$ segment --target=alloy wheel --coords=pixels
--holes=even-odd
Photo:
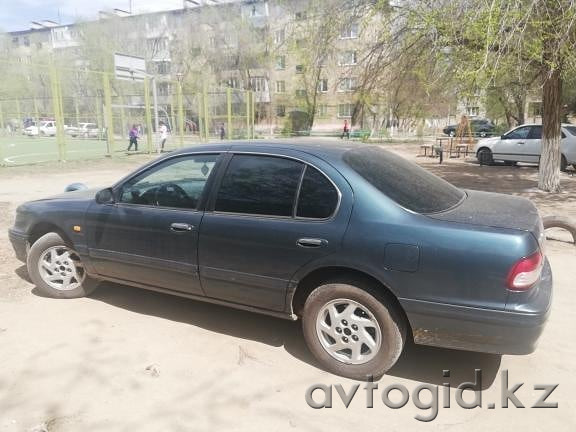
[[[38,261],[38,267],[39,273],[43,281],[51,287],[57,290],[67,291],[76,289],[82,285],[86,276],[84,268],[77,253],[71,249],[65,246],[55,246],[47,249],[42,253]]]
[[[316,319],[316,332],[322,346],[329,355],[340,362],[348,364],[363,364],[372,360],[379,352],[382,342],[382,333],[379,323],[369,309],[356,301],[348,299],[336,299],[325,304],[320,310]]]

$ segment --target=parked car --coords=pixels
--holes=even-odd
[[[525,162],[538,164],[540,159],[541,151],[542,125],[538,124],[524,124],[513,129],[499,137],[494,137],[478,141],[474,150],[478,160],[484,164],[491,164],[495,161],[502,161],[508,164],[514,164],[518,162]],[[564,172],[570,164],[576,169],[576,125],[564,124],[561,127],[562,132],[561,151],[561,168]]]
[[[99,138],[101,135],[101,131],[96,123],[81,122],[77,126],[68,128],[66,133],[73,137],[94,138]]]
[[[492,135],[495,131],[496,127],[490,120],[481,118],[473,118],[469,120],[470,126],[471,131],[474,136],[486,137]],[[456,136],[459,124],[446,126],[443,130],[443,133],[447,135],[452,137]],[[467,133],[467,131],[464,132]]]
[[[24,133],[29,136],[56,136],[56,122],[51,120],[48,121],[39,121],[38,125],[34,124],[24,129]]]
[[[22,134],[30,136],[36,136],[38,135],[38,131],[37,122],[35,121],[31,121],[24,125],[26,126],[22,129]]]
[[[382,374],[395,363],[409,338],[420,344],[505,354],[532,353],[550,311],[552,284],[551,268],[543,252],[543,223],[532,201],[519,197],[459,189],[399,156],[375,146],[333,143],[286,144],[280,143],[237,143],[188,147],[152,161],[105,190],[79,190],[21,205],[9,234],[17,257],[27,263],[29,275],[42,294],[60,299],[88,296],[102,279],[293,320],[301,319],[307,345],[324,369],[358,380]]]

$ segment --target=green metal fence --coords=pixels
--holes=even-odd
[[[229,88],[221,89],[197,84],[192,88],[165,76],[146,79],[142,81],[118,80],[110,73],[79,68],[71,68],[53,63],[24,63],[0,61],[1,76],[6,78],[0,82],[0,165],[5,166],[44,162],[121,156],[127,154],[129,130],[135,125],[140,133],[138,152],[154,153],[160,150],[160,137],[157,126],[161,121],[167,126],[168,134],[164,150],[168,151],[210,140],[254,138],[254,98],[251,92]]]

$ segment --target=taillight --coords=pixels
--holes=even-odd
[[[516,262],[509,272],[507,280],[507,286],[510,291],[527,291],[539,280],[543,266],[544,258],[540,250],[529,256],[524,258],[523,258]]]

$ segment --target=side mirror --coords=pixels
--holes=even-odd
[[[83,190],[87,189],[87,186],[85,184],[81,183],[72,183],[65,188],[65,192],[77,191],[78,190]]]
[[[112,204],[115,202],[112,188],[107,188],[100,191],[96,194],[95,199],[98,204]]]
[[[507,135],[502,135],[501,134],[500,139],[504,140],[507,139],[506,136]]]

